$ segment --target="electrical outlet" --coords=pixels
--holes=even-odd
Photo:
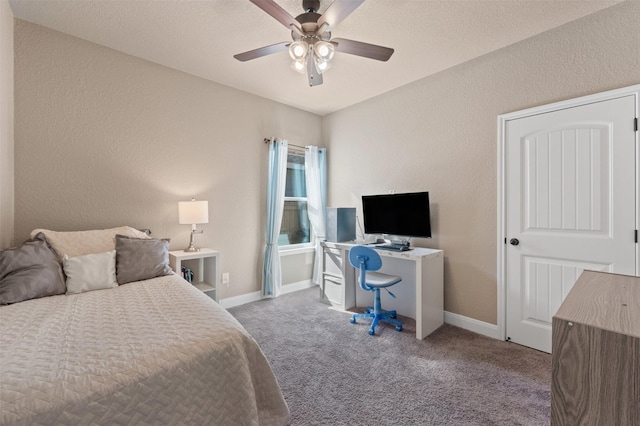
[[[222,283],[226,285],[227,286],[229,286],[230,278],[229,279],[229,274],[230,273],[226,272],[222,274]]]

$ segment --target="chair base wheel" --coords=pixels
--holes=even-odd
[[[368,331],[369,336],[370,335],[375,335],[375,331],[371,329]]]
[[[403,327],[400,325],[401,326],[397,326],[395,327],[396,331],[400,331],[398,332],[402,331]]]
[[[352,317],[350,320],[350,323],[354,324],[356,323],[356,319]]]

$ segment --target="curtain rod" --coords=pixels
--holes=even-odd
[[[289,143],[288,142],[288,146],[289,146],[301,149],[301,150],[305,150],[306,148],[302,146],[297,145]],[[264,143],[268,143],[271,142],[271,138],[264,138]]]

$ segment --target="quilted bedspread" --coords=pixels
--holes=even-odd
[[[0,307],[0,424],[34,425],[55,424],[76,425],[132,425],[170,424],[181,425],[279,425],[288,423],[289,412],[274,375],[260,348],[242,326],[224,309],[175,274],[107,289],[78,294],[48,297]]]

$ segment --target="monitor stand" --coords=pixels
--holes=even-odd
[[[382,244],[389,244],[395,246],[405,247],[409,248],[410,246],[410,241],[407,239],[403,239],[395,237],[396,238],[385,238],[384,239],[385,235],[383,235],[383,238],[378,238],[375,243]]]

